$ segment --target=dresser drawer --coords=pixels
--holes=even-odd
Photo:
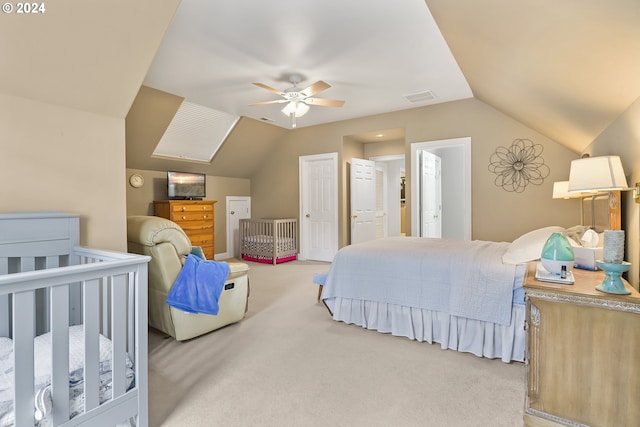
[[[206,220],[211,221],[213,218],[213,211],[207,212],[171,212],[171,220],[182,225],[181,221],[199,221]]]
[[[196,233],[200,231],[202,232],[213,233],[213,228],[214,226],[212,221],[208,220],[190,220],[188,221],[173,221],[180,225],[183,230],[187,233]]]
[[[209,231],[191,231],[187,233],[187,234],[193,246],[212,245],[213,243],[213,234]]]
[[[172,214],[179,212],[185,212],[189,213],[196,212],[213,212],[213,204],[209,203],[204,203],[202,204],[171,204],[170,207]]]

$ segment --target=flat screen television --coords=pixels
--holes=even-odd
[[[194,173],[171,171],[167,171],[167,190],[169,199],[196,200],[200,200],[206,197],[206,175],[202,173]]]

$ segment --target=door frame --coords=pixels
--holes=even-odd
[[[419,213],[420,205],[419,199],[420,189],[419,157],[418,151],[426,150],[439,156],[443,159],[442,174],[442,217],[455,218],[457,230],[461,230],[458,235],[452,236],[443,222],[443,238],[451,238],[463,240],[471,240],[472,236],[471,162],[471,137],[463,137],[451,139],[411,143],[411,164],[409,168],[411,175],[411,236],[417,236],[420,228],[419,221],[420,217]],[[445,162],[450,160],[456,164],[455,168],[447,167]],[[451,199],[452,203],[447,203],[446,199]]]
[[[330,238],[333,254],[337,253],[339,245],[339,204],[338,206],[339,199],[338,188],[339,173],[338,152],[299,156],[299,220],[300,236],[299,259],[304,260],[308,259],[308,255],[309,251],[308,247],[310,238],[306,223],[304,220],[304,201],[307,200],[307,190],[308,184],[307,180],[308,164],[313,161],[324,160],[331,160],[334,164],[334,184],[333,193],[336,199],[333,201],[334,211],[332,217],[335,233]]]
[[[234,257],[234,253],[231,249],[233,245],[233,231],[231,227],[231,223],[230,218],[231,215],[230,210],[230,201],[235,200],[243,201],[248,202],[249,208],[249,217],[251,217],[251,196],[226,196],[225,202],[226,204],[225,208],[226,222],[226,253],[220,255],[220,258],[229,258]]]

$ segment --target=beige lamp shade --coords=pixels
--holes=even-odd
[[[567,191],[572,193],[581,192],[594,192],[603,191],[626,190],[628,187],[623,167],[619,156],[600,156],[579,159],[571,161],[570,174]]]
[[[566,199],[571,198],[571,193],[569,193],[568,188],[569,181],[557,181],[559,182],[555,182],[554,181],[552,198],[557,199]]]
[[[552,198],[557,199],[574,199],[584,197],[585,194],[581,192],[569,192],[568,188],[569,186],[569,181],[557,181],[559,182],[554,182]],[[585,195],[589,195],[592,193],[589,193]]]

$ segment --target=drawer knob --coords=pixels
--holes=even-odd
[[[181,206],[181,211],[184,212],[186,208],[185,207],[184,205],[182,208]]]
[[[186,216],[182,216],[182,219],[185,220],[186,218]]]
[[[203,217],[204,219],[208,218],[208,215],[203,215]]]

